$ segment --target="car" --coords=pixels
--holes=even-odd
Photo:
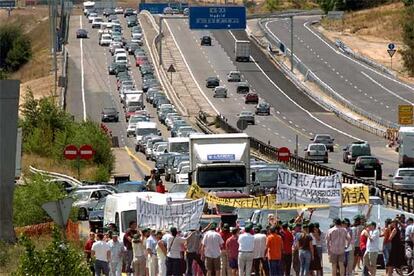
[[[160,142],[155,145],[152,152],[151,160],[155,161],[158,157],[161,154],[166,152],[168,148],[168,143],[166,142]]]
[[[76,38],[88,38],[88,34],[87,30],[83,29],[78,29],[76,32]]]
[[[269,104],[266,102],[260,102],[262,103],[258,103],[256,107],[255,114],[260,115],[270,115],[270,104]]]
[[[104,209],[106,201],[106,197],[104,197],[99,200],[95,206],[91,207],[88,208],[89,214],[88,218],[89,222],[89,227],[91,231],[102,231],[103,225],[104,213]]]
[[[184,16],[189,16],[189,8],[184,8],[183,13]]]
[[[202,46],[211,46],[212,44],[212,40],[210,36],[203,36],[200,40],[201,47]]]
[[[110,34],[102,34],[101,38],[99,42],[99,45],[102,46],[109,46],[112,41],[112,38]]]
[[[170,7],[166,7],[165,9],[164,7],[163,14],[165,15],[169,15],[167,14],[172,15],[174,14],[174,13],[173,9]]]
[[[105,8],[103,11],[103,16],[109,17],[110,15],[114,14],[114,10],[109,8]]]
[[[73,204],[78,210],[78,220],[87,220],[89,215],[90,208],[96,206],[96,205],[100,199],[106,197],[107,195],[114,194],[114,192],[108,189],[95,189],[92,188],[88,189],[77,189],[71,192],[69,195],[71,197],[75,200]]]
[[[250,92],[250,88],[248,82],[244,82],[246,81],[242,82],[238,82],[236,85],[236,92],[238,93],[242,93],[244,94]]]
[[[126,8],[123,13],[124,14],[124,18],[125,17],[129,16],[134,15],[134,10],[131,8]]]
[[[390,174],[389,177],[391,178],[390,180],[390,184],[393,189],[397,190],[406,191],[410,191],[410,192],[414,191],[414,168],[400,168],[396,170],[394,174]]]
[[[376,177],[376,180],[382,180],[382,164],[379,159],[373,156],[359,156],[356,160],[354,165],[353,166],[353,174],[357,177],[361,177],[365,176],[370,177]]]
[[[176,174],[175,181],[177,183],[181,183],[188,184],[188,180],[189,166],[183,166],[180,171]]]
[[[329,134],[315,134],[313,138],[309,139],[313,142],[311,143],[320,143],[325,144],[325,145],[330,152],[333,152],[334,150],[334,138]]]
[[[118,117],[119,112],[115,109],[117,108],[110,107],[106,107],[108,108],[103,108],[101,115],[101,121],[104,122],[118,122],[119,120],[119,115]]]
[[[206,87],[209,88],[214,88],[220,85],[220,81],[218,77],[208,77],[206,80]]]
[[[120,193],[135,192],[142,192],[146,191],[146,182],[144,181],[128,181],[117,185],[117,188]]]
[[[214,93],[213,97],[227,98],[227,88],[224,86],[218,86],[214,88]]]
[[[311,143],[304,149],[305,153],[305,158],[306,160],[315,161],[323,161],[324,163],[328,163],[328,151],[325,144],[319,143]]]
[[[241,120],[245,121],[249,124],[255,125],[255,116],[253,112],[249,111],[242,111],[238,116],[239,120]]]
[[[349,163],[353,162],[360,156],[369,156],[371,155],[371,151],[370,146],[366,141],[356,141],[349,144],[345,147],[343,149],[343,162],[345,163]]]
[[[109,75],[115,75],[115,69],[117,65],[115,62],[112,62],[108,67],[108,71]]]
[[[259,98],[257,93],[253,92],[249,92],[245,95],[244,99],[245,97],[245,104],[251,103],[258,104],[259,102]]]
[[[227,76],[227,81],[230,82],[240,82],[241,80],[241,73],[238,71],[230,71],[228,75]]]
[[[95,12],[93,12],[89,14],[88,17],[88,22],[91,23],[93,22],[93,19],[98,17],[98,14]]]
[[[92,24],[92,28],[100,28],[103,22],[103,19],[101,17],[97,17],[93,19]]]
[[[132,55],[133,55],[137,48],[138,49],[140,47],[139,43],[129,42],[131,43],[127,43],[126,47],[125,47],[129,54]]]
[[[136,18],[128,18],[127,21],[127,27],[132,27],[137,25],[138,23]]]
[[[174,155],[176,155],[176,153],[163,153],[159,155],[155,162],[155,167],[160,174],[164,174],[165,172],[165,166],[168,158]]]
[[[117,15],[113,14],[109,15],[107,19],[109,23],[110,22],[114,22],[112,21],[117,20]]]
[[[121,7],[116,7],[114,10],[115,14],[123,14],[124,12],[123,8]]]

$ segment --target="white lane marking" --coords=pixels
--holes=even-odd
[[[83,114],[83,120],[86,121],[87,119],[86,110],[85,91],[84,87],[85,85],[84,75],[84,71],[83,52],[83,39],[80,39],[80,45],[81,63],[81,88],[82,96]],[[82,29],[82,16],[79,17],[80,21],[80,29]]]
[[[364,64],[358,61],[353,59],[334,48],[316,33],[308,27],[309,21],[303,24],[303,26],[320,40],[325,44],[332,50],[337,54],[342,56],[352,61],[353,62],[358,64],[366,69],[367,69],[385,78],[403,86],[411,90],[414,90],[414,88],[407,84],[399,81],[388,76],[375,70]]]
[[[371,81],[375,84],[377,85],[387,92],[393,95],[399,99],[406,102],[410,104],[414,104],[414,103],[404,98],[387,88],[372,78],[367,74],[365,72],[361,71],[362,74]]]
[[[193,73],[182,51],[178,44],[174,35],[169,25],[168,20],[165,20],[166,25],[177,47],[180,53],[187,68],[188,69],[191,76],[197,87],[202,94],[203,96],[217,114],[221,114],[220,113],[210,100],[208,98],[205,94],[203,90],[202,90]]]
[[[309,111],[300,105],[291,98],[273,81],[258,64],[252,56],[250,56],[251,60],[253,61],[256,66],[269,81],[277,90],[281,93],[291,102],[304,112],[310,117],[323,125],[341,134],[357,140],[363,140],[359,138],[340,130],[324,122],[315,116]],[[237,39],[229,29],[229,31],[228,31],[236,42]]]

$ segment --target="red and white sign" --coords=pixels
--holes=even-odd
[[[94,154],[94,151],[91,145],[86,144],[86,145],[81,146],[79,150],[80,158],[83,159],[88,160],[92,158]]]
[[[79,153],[78,148],[74,145],[67,145],[64,150],[64,154],[65,158],[69,160],[73,160],[76,159]]]
[[[282,147],[278,149],[277,156],[278,161],[285,162],[289,161],[290,155],[291,155],[290,150],[286,147]]]

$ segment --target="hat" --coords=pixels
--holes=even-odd
[[[119,236],[118,232],[114,232],[116,231],[112,232],[112,237],[117,236]]]
[[[215,222],[213,222],[210,224],[210,228],[208,229],[213,230],[217,228],[217,223]]]
[[[246,232],[250,232],[252,230],[252,226],[253,225],[249,224],[245,226],[245,230]]]
[[[286,222],[285,221],[282,225],[283,228],[288,228],[289,224]]]
[[[315,228],[319,228],[320,226],[319,222],[315,222],[314,224]]]
[[[132,241],[135,242],[141,241],[140,240],[140,234],[134,234],[133,237]]]
[[[371,221],[366,225],[370,226],[374,226],[375,227],[376,226],[376,222],[372,221]]]
[[[228,223],[224,223],[222,229],[225,230],[229,230],[230,228],[229,224]]]

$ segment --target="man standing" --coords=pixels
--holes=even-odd
[[[269,265],[270,275],[273,276],[283,276],[282,263],[282,259],[283,243],[282,238],[276,233],[277,231],[277,227],[273,225],[270,229],[270,233],[268,237],[267,238],[266,244],[267,254]]]
[[[89,234],[89,238],[86,243],[84,249],[84,251],[87,263],[88,263],[92,272],[93,274],[94,272],[94,268],[92,263],[91,262],[91,249],[95,240],[95,234],[94,232],[90,232]]]
[[[413,249],[413,244],[414,230],[414,226],[413,221],[414,223],[413,217],[412,219],[411,217],[407,219],[407,225],[405,231],[405,247],[411,249]]]
[[[238,254],[239,248],[238,239],[239,229],[237,228],[233,228],[233,227],[229,230],[231,230],[232,235],[226,242],[226,246],[229,266],[231,269],[231,275],[233,276],[237,276],[238,272]]]
[[[198,230],[193,229],[189,231],[192,232],[188,234],[187,235],[187,247],[186,245],[187,250],[186,255],[186,276],[192,276],[192,265],[194,260],[196,261],[205,276],[208,273],[199,253],[201,245],[202,235]],[[191,235],[190,237],[189,234]]]
[[[282,226],[282,232],[281,230],[282,235],[283,247],[282,262],[282,266],[284,271],[284,275],[286,276],[290,276],[292,263],[292,248],[294,239],[293,235],[289,229],[288,227],[288,223],[284,223]]]
[[[221,248],[221,276],[230,276],[231,274],[231,270],[229,267],[228,262],[228,258],[226,248],[226,243],[227,239],[231,237],[230,229],[229,224],[225,223],[224,222],[223,226],[220,231],[220,235],[224,242]]]
[[[136,221],[132,221],[129,223],[129,227],[126,232],[123,238],[123,243],[126,249],[126,252],[124,260],[125,268],[127,275],[131,275],[133,271],[132,270],[133,251],[132,247],[132,243],[133,235],[137,233],[137,229],[136,231],[137,226]]]
[[[103,240],[104,236],[103,233],[98,233],[97,236],[97,242],[95,242],[92,246],[91,252],[91,256],[96,258],[95,265],[95,275],[100,276],[102,272],[103,274],[108,276],[109,274],[109,262],[111,262],[111,253],[109,245],[105,242]]]
[[[147,254],[147,264],[149,276],[156,276],[157,274],[158,262],[156,250],[157,241],[155,236],[156,232],[156,230],[151,230],[149,231],[150,235],[146,240],[146,245],[145,243]]]
[[[206,232],[202,241],[202,253],[204,253],[207,270],[207,275],[211,276],[212,275],[220,275],[221,266],[220,263],[220,257],[221,253],[220,248],[224,242],[219,233],[215,231],[217,224],[213,222],[210,226],[210,230]]]
[[[118,233],[114,232],[112,232],[112,239],[108,243],[110,250],[111,254],[110,273],[111,276],[121,276],[122,272],[122,262],[124,251],[125,251],[124,246],[118,239]]]
[[[345,257],[345,249],[348,245],[351,239],[346,230],[342,226],[342,222],[338,217],[334,221],[335,226],[329,229],[326,237],[327,247],[329,258],[332,265],[332,275],[335,276],[337,275],[337,268],[339,265],[340,275],[343,276],[345,271],[344,267]]]
[[[155,192],[156,191],[156,187],[157,183],[156,174],[155,170],[151,170],[151,174],[149,179],[148,180],[146,184],[146,187],[147,191],[151,191]]]
[[[368,269],[370,275],[376,275],[376,272],[377,260],[379,249],[379,241],[380,233],[378,229],[376,229],[376,223],[371,221],[368,225],[368,231],[369,235],[368,237],[366,251],[363,258],[364,264]]]
[[[252,267],[253,261],[254,239],[254,237],[251,233],[252,228],[250,224],[245,227],[245,232],[239,236],[238,240],[239,246],[239,254],[238,258],[239,272],[239,276],[250,276],[251,274]]]
[[[253,266],[255,275],[261,275],[260,270],[261,272],[260,265],[261,263],[262,267],[262,268],[266,276],[268,275],[268,264],[265,257],[266,253],[266,229],[261,230],[260,227],[255,226],[254,230],[255,234],[254,235],[254,239],[253,260]]]

